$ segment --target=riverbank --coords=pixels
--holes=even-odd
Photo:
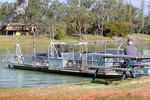
[[[126,38],[130,38],[137,42],[146,41],[150,41],[150,35],[142,34],[133,34],[131,35],[126,36],[128,37],[122,38],[116,37],[110,38],[101,36],[93,35],[88,35],[86,36],[87,40],[86,41],[84,35],[83,37],[83,41],[92,42],[108,43],[117,42],[124,42],[128,39]],[[32,45],[33,43],[33,36],[30,35],[26,36],[8,36],[0,35],[0,45],[9,45],[16,44],[16,38],[19,39],[19,43],[22,44]],[[36,44],[46,44],[50,42],[49,36],[48,34],[46,35],[36,35]],[[80,41],[80,39],[79,35],[66,35],[64,39],[60,40],[55,40],[55,42],[61,42],[76,41]]]
[[[103,99],[107,100],[111,99],[112,100],[124,100],[129,99],[136,100],[134,99],[141,100],[146,100],[150,99],[150,77],[140,77],[142,78],[129,79],[122,81],[115,81],[108,85],[101,84],[100,85],[98,81],[95,83],[88,82],[69,84],[64,85],[60,85],[41,87],[34,87],[20,88],[4,89],[0,89],[0,100],[103,100]]]

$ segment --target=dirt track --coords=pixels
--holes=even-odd
[[[149,100],[150,98],[150,77],[145,77],[147,78],[138,78],[133,80],[127,81],[122,82],[118,84],[119,83],[114,82],[113,84],[108,85],[89,83],[90,82],[84,83],[79,83],[63,85],[50,86],[44,87],[22,88],[14,89],[0,89],[0,100],[66,100],[70,99],[77,100],[98,100],[105,99],[107,100],[111,98],[111,99],[118,100],[132,99],[133,100]]]

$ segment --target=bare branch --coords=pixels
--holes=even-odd
[[[28,5],[28,0],[20,0],[15,10],[14,8],[8,15],[1,19],[0,20],[0,30],[4,28],[2,27],[5,27],[8,23],[12,21],[12,19],[13,19],[19,15],[25,14],[25,9]]]

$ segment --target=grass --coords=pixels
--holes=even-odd
[[[19,39],[19,43],[22,44],[26,44],[30,45],[28,44],[33,44],[33,36],[30,35],[26,36],[25,35],[21,36],[8,36],[0,35],[0,45],[7,45],[16,44],[16,38]],[[50,42],[50,38],[48,34],[44,34],[46,35],[36,35],[35,40],[37,45],[38,44],[45,44]],[[77,34],[73,35],[65,35],[64,39],[60,40],[54,40],[57,42],[63,42],[76,41],[80,41],[80,39],[79,35],[75,35]],[[109,40],[110,38],[99,36],[91,35],[87,35],[87,37],[88,41],[103,40]],[[85,41],[84,35],[83,37],[83,41]]]
[[[33,36],[30,35],[26,36],[27,35],[19,36],[8,36],[0,35],[0,45],[9,45],[16,44],[16,38],[19,39],[19,43],[22,44],[32,45],[33,43]],[[50,39],[49,34],[44,34],[46,35],[36,35],[36,40],[35,38],[36,44],[46,44],[50,42]],[[64,39],[59,40],[55,40],[55,42],[65,42],[76,41],[80,41],[80,36],[77,34],[73,34],[75,35],[65,35]],[[90,35],[92,34],[88,35],[90,34],[86,35],[87,41],[91,41],[95,42],[93,41],[106,40],[112,40],[112,38],[105,37],[97,35]],[[132,34],[132,37],[136,39],[140,37],[141,38],[145,40],[150,40],[150,35],[142,34]],[[82,37],[82,41],[86,41],[85,38],[84,34]],[[125,37],[124,39],[126,39]],[[123,41],[123,38],[122,39]]]
[[[0,100],[5,99],[7,100],[12,99],[20,99],[22,98],[32,100],[37,100],[35,99],[43,100],[47,100],[51,99],[56,100],[60,99],[61,100],[79,100],[77,99],[84,100],[111,100],[117,100],[136,99],[140,99],[144,98],[144,96],[132,95],[133,94],[126,92],[129,90],[135,89],[140,87],[144,87],[149,84],[148,83],[143,81],[148,80],[148,78],[142,78],[138,79],[129,79],[124,81],[112,80],[111,79],[112,83],[108,85],[106,85],[100,84],[102,83],[98,81],[94,83],[92,82],[85,82],[77,83],[62,85],[51,86],[41,87],[20,88],[6,89],[0,89],[0,95],[6,94],[3,96],[5,97],[0,96]],[[119,95],[118,96],[118,92],[115,92],[113,93],[114,97],[112,97],[112,93],[107,91],[122,91],[127,94]],[[139,83],[139,81],[142,81],[145,83]],[[119,82],[120,83],[116,85],[115,82]],[[106,96],[101,96],[99,95],[103,94]],[[134,84],[131,82],[134,81]],[[105,80],[108,81],[108,80],[109,79]],[[104,79],[103,81],[105,81]]]

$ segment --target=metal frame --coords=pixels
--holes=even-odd
[[[131,61],[133,60],[146,59],[150,59],[150,57],[137,56],[123,55],[101,55],[101,60],[99,61],[99,65],[97,66],[102,66],[103,62],[103,59],[106,58],[122,58],[126,61],[125,62],[124,66],[123,66],[121,66],[119,67],[123,69],[123,67],[126,67],[124,68],[128,69],[132,66],[129,65],[131,65]],[[132,71],[139,70],[149,70],[150,68],[141,68],[139,69],[135,69],[125,70],[124,71],[123,75],[121,80],[124,80],[126,75],[127,75],[127,72],[130,71],[131,77],[133,75]],[[96,69],[96,70],[92,79],[92,81],[94,81],[100,68],[101,67],[97,68]]]

